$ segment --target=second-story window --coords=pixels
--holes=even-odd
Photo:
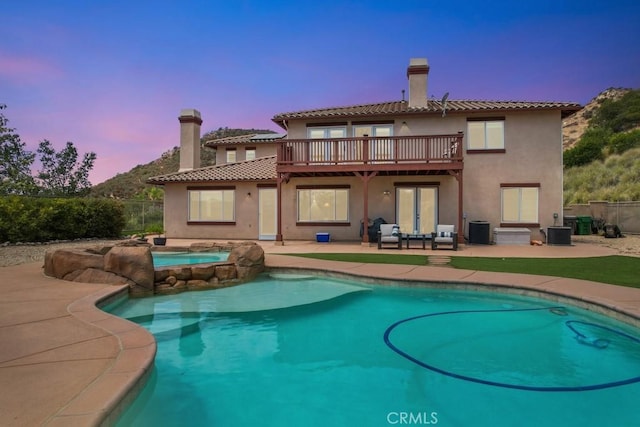
[[[245,153],[245,160],[249,161],[250,160],[254,160],[256,157],[256,149],[254,148],[246,148]]]
[[[492,118],[490,119],[468,119],[467,126],[467,150],[504,150],[505,146],[504,139],[504,118]]]
[[[309,160],[313,162],[322,164],[323,163],[334,159],[335,144],[330,141],[317,141],[319,142],[314,142],[309,145]],[[319,126],[317,127],[311,127],[307,128],[307,134],[309,139],[321,139],[342,138],[346,137],[346,126]]]
[[[394,141],[389,137],[393,136],[393,124],[355,124],[353,128],[354,137],[362,137],[367,134],[372,139],[369,143],[369,158],[373,161],[377,162],[381,161],[390,160],[395,158],[394,149]]]
[[[236,161],[236,150],[235,148],[231,149],[232,148],[227,148],[226,151],[226,163],[235,163]]]

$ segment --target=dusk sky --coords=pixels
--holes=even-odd
[[[98,156],[90,179],[94,185],[138,165],[150,162],[179,143],[179,110],[194,107],[202,112],[202,133],[222,127],[281,129],[270,120],[277,113],[308,109],[399,100],[407,86],[406,69],[412,57],[427,57],[430,65],[428,96],[439,99],[448,91],[451,99],[547,101],[572,101],[584,104],[608,87],[640,88],[640,2],[636,0],[442,1],[421,0],[355,1],[214,0],[150,1],[23,0],[3,2],[0,30],[0,103],[9,106],[3,113],[32,152],[46,138],[59,150],[70,140],[82,154],[93,150]]]

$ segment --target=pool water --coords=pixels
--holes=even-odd
[[[204,252],[152,252],[154,267],[161,267],[177,265],[223,262],[227,260],[229,253],[227,252],[210,252],[212,253]]]
[[[141,394],[118,421],[120,426],[194,425],[211,426],[378,426],[401,425],[482,426],[578,426],[591,425],[640,426],[637,402],[640,392],[640,331],[588,311],[543,300],[489,293],[409,287],[375,286],[332,279],[279,275],[232,288],[127,301],[109,311],[142,324],[155,335],[158,345],[154,372]],[[591,345],[598,338],[606,347]]]

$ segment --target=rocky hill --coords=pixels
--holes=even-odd
[[[596,97],[582,110],[566,120],[563,127],[566,135],[570,136],[565,147],[563,158],[564,171],[564,205],[586,203],[592,200],[621,201],[640,201],[640,89],[608,89]]]
[[[176,146],[165,152],[157,159],[146,164],[137,166],[125,173],[121,173],[106,181],[92,187],[90,197],[106,197],[122,199],[147,198],[145,191],[150,187],[146,182],[149,177],[173,173],[179,171],[179,158],[180,148]],[[257,133],[274,133],[270,130],[226,128],[226,127],[205,133],[201,139],[201,144],[213,139]],[[215,151],[204,147],[201,151],[201,167],[215,165]]]
[[[618,88],[608,88],[595,97],[579,111],[563,120],[563,151],[571,148],[578,142],[589,125],[589,120],[604,101],[609,99],[614,100],[618,100],[632,89]]]

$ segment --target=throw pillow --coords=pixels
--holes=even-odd
[[[395,237],[397,237],[399,233],[399,226],[394,226],[392,227],[392,231],[391,235]]]

